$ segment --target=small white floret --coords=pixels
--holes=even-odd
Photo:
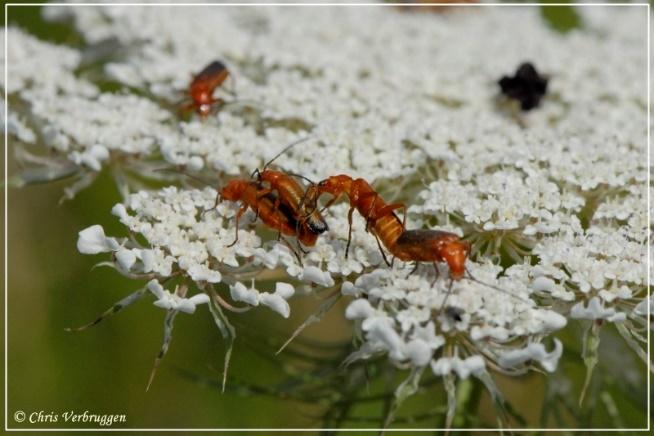
[[[269,307],[269,308],[283,316],[284,318],[288,318],[290,314],[290,307],[287,301],[282,297],[280,295],[268,293],[262,293],[259,299],[260,303]]]
[[[119,218],[120,222],[127,225],[129,218],[126,208],[122,203],[118,203],[112,208],[111,212],[113,215]]]
[[[420,367],[426,366],[430,361],[432,357],[433,353],[431,348],[428,343],[420,339],[415,339],[407,342],[405,349],[405,353],[410,360],[413,366]]]
[[[295,292],[294,288],[291,284],[282,282],[277,282],[275,285],[275,293],[273,294],[277,295],[286,300],[293,296]]]
[[[465,379],[471,375],[477,375],[481,373],[485,370],[485,361],[480,355],[474,355],[462,360],[457,357],[450,358],[444,357],[441,358],[436,361],[432,360],[431,363],[431,368],[435,375],[440,376],[445,376],[455,371],[459,378]]]
[[[572,307],[570,311],[570,317],[577,319],[588,319],[592,320],[603,319],[612,322],[623,322],[626,318],[626,314],[622,312],[617,312],[613,307],[604,308],[598,297],[593,297],[588,302],[588,306],[586,307],[583,302],[579,302]]]
[[[206,266],[202,264],[193,264],[187,271],[194,282],[198,282],[219,283],[222,277],[219,271],[212,270]]]
[[[532,343],[522,349],[509,351],[501,355],[498,361],[500,365],[505,368],[512,368],[523,363],[531,360],[539,362],[544,369],[549,372],[554,372],[557,366],[563,350],[562,344],[558,339],[554,339],[555,346],[553,351],[549,353],[546,350],[544,345],[540,343]]]
[[[137,257],[133,250],[121,248],[116,252],[115,257],[116,255],[116,260],[123,271],[129,271],[135,263],[137,259]]]
[[[654,297],[650,297],[642,300],[634,309],[634,311],[637,315],[646,316],[648,315],[648,309],[650,314],[654,314]]]
[[[94,225],[79,232],[79,235],[77,243],[77,248],[80,253],[87,254],[95,254],[114,251],[118,249],[119,245],[115,238],[106,237],[102,226],[98,225]]]
[[[240,282],[236,282],[234,285],[230,285],[230,293],[231,297],[234,301],[243,302],[255,306],[259,305],[259,293],[255,288],[249,289],[244,285]]]
[[[157,280],[151,280],[147,285],[148,289],[158,298],[154,303],[155,306],[168,310],[175,310],[191,314],[195,312],[197,305],[209,303],[209,296],[205,294],[197,294],[189,298],[183,298],[164,289],[162,285]]]
[[[350,303],[346,309],[345,313],[345,317],[352,320],[357,319],[364,319],[369,317],[374,314],[374,310],[371,306],[368,300],[364,299],[357,299]]]
[[[334,286],[334,280],[328,272],[323,271],[317,267],[313,266],[306,266],[302,271],[300,278],[302,281],[314,283],[325,287]]]

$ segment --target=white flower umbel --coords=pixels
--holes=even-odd
[[[222,311],[242,312],[253,306],[264,305],[285,318],[289,317],[291,309],[287,301],[295,292],[294,285],[277,281],[274,292],[260,292],[254,288],[247,289],[240,281],[269,269],[277,277],[287,273],[305,283],[320,286],[331,286],[335,283],[330,272],[322,269],[328,266],[319,257],[310,265],[300,263],[287,246],[273,240],[263,243],[253,230],[238,229],[238,240],[235,244],[234,218],[238,204],[221,203],[214,208],[217,192],[211,188],[200,190],[181,190],[171,187],[155,192],[143,191],[130,195],[125,203],[116,204],[111,211],[130,232],[130,238],[108,238],[99,224],[80,231],[77,246],[82,254],[112,253],[111,261],[102,263],[112,266],[127,277],[138,279],[150,278],[146,287],[124,298],[92,323],[81,327],[83,329],[113,315],[143,296],[145,290],[149,290],[156,298],[154,305],[167,310],[162,350],[157,358],[150,382],[161,359],[165,355],[171,340],[174,317],[179,312],[194,313],[197,306],[208,303],[215,320],[225,338],[233,340],[235,333]],[[368,259],[371,255],[364,254],[367,234],[361,229],[354,234],[360,238],[354,245],[360,255],[354,258]],[[171,280],[182,282],[173,293],[163,288],[163,283]],[[226,289],[214,287],[223,281],[229,285],[229,294],[233,303],[227,302]],[[205,291],[187,298],[186,293],[191,286]],[[336,233],[332,239],[322,240],[320,244],[341,244]],[[253,215],[245,214],[242,223],[251,223]],[[336,277],[342,273],[339,268],[334,267]],[[231,355],[228,351],[225,364],[226,369]]]
[[[596,313],[603,303],[627,311],[632,307],[634,298],[643,298],[645,292],[647,270],[646,261],[646,247],[642,243],[629,240],[629,233],[625,227],[615,228],[611,230],[593,227],[585,231],[578,227],[570,227],[558,233],[556,237],[544,238],[532,251],[539,256],[539,264],[536,268],[540,271],[543,277],[549,276],[565,287],[567,291],[576,295],[579,300],[586,301],[596,300],[589,311]],[[576,306],[576,313],[581,316],[580,306]]]
[[[173,186],[154,192],[142,191],[130,195],[125,204],[119,203],[111,211],[127,229],[133,237],[119,239],[106,236],[102,227],[96,224],[80,232],[77,247],[82,254],[94,254],[111,252],[113,264],[120,272],[131,277],[150,277],[162,280],[182,276],[201,288],[225,282],[229,285],[232,299],[236,302],[256,306],[263,304],[287,318],[291,310],[286,301],[295,291],[290,284],[278,283],[275,293],[260,293],[253,287],[249,290],[240,281],[257,275],[260,271],[271,270],[276,274],[286,274],[307,285],[330,287],[335,284],[335,280],[380,263],[381,257],[373,238],[365,232],[365,220],[355,219],[351,256],[345,260],[344,251],[348,224],[341,219],[347,209],[345,205],[334,206],[330,213],[339,217],[330,216],[326,219],[332,230],[321,238],[300,263],[298,242],[293,239],[287,240],[291,247],[272,238],[266,242],[254,231],[256,218],[250,211],[242,217],[237,242],[234,216],[240,204],[222,201],[214,209],[217,193],[212,187],[201,190],[179,190]]]
[[[1,85],[11,95],[27,89],[40,89],[54,97],[58,92],[79,93],[89,96],[97,92],[95,86],[87,82],[81,82],[75,78],[74,70],[81,65],[82,53],[78,50],[41,41],[18,28],[10,27],[1,31],[2,39],[7,41],[7,53],[2,52],[2,64],[6,60],[9,64],[7,83],[4,83],[4,74],[0,80]]]
[[[576,219],[573,215],[580,210],[584,202],[580,196],[571,192],[564,192],[544,174],[537,173],[525,175],[524,169],[507,169],[501,172],[481,173],[469,181],[447,180],[433,182],[428,189],[419,195],[425,202],[421,205],[411,206],[410,211],[426,217],[440,216],[453,218],[463,224],[466,234],[470,235],[476,252],[486,257],[497,255],[502,248],[515,262],[520,262],[534,244],[537,236],[555,233],[565,224]]]
[[[354,282],[343,282],[341,293],[357,298],[346,308],[346,318],[354,320],[362,345],[345,360],[347,364],[378,355],[387,355],[392,364],[400,368],[411,368],[411,375],[396,391],[396,400],[401,403],[407,384],[416,383],[425,368],[430,368],[434,375],[443,379],[449,399],[455,395],[454,380],[467,378],[472,375],[482,382],[500,407],[503,399],[490,374],[489,369],[512,375],[518,375],[537,368],[531,362],[537,363],[548,372],[554,372],[562,352],[561,343],[557,341],[554,352],[546,353],[541,341],[567,324],[565,317],[546,307],[538,307],[537,300],[531,300],[532,289],[512,278],[496,277],[500,269],[489,264],[480,265],[469,262],[467,275],[473,274],[475,280],[466,277],[453,282],[448,276],[447,268],[441,265],[438,275],[427,265],[408,276],[410,268],[380,268],[359,276]],[[454,412],[455,402],[449,401],[448,415]]]
[[[354,353],[347,361],[370,357],[377,353],[386,353],[398,367],[431,365],[437,375],[450,374],[444,368],[459,368],[450,358],[454,356],[460,357],[487,360],[490,367],[497,367],[497,361],[510,350],[521,349],[527,338],[537,342],[544,336],[565,326],[565,318],[550,310],[538,307],[530,298],[530,289],[507,279],[496,279],[497,267],[470,264],[471,272],[489,286],[464,278],[453,282],[443,273],[437,280],[430,273],[407,275],[410,269],[378,269],[358,277],[354,283],[343,283],[342,293],[359,296],[347,308],[345,317],[358,321],[364,340],[361,350]],[[463,366],[457,373],[466,375],[473,371],[465,371]],[[481,370],[485,368],[483,364],[474,366]]]
[[[528,173],[547,163],[552,177],[587,190],[605,183],[615,187],[634,177],[645,180],[640,152],[645,120],[641,85],[645,78],[637,66],[643,62],[638,39],[609,27],[602,30],[603,44],[598,44],[596,33],[579,32],[565,39],[545,27],[534,9],[496,10],[489,8],[454,17],[431,17],[438,25],[420,25],[426,18],[383,8],[323,9],[319,17],[310,9],[197,7],[181,9],[130,7],[78,8],[44,8],[49,19],[71,16],[82,35],[92,44],[110,40],[128,49],[122,59],[104,63],[100,76],[140,91],[162,105],[173,120],[177,115],[175,105],[186,96],[191,76],[213,60],[225,61],[232,77],[216,95],[235,102],[207,120],[165,124],[163,129],[149,129],[151,145],[146,152],[173,164],[235,173],[251,171],[301,132],[311,131],[320,141],[281,157],[278,164],[317,179],[346,170],[369,180],[406,176],[422,166],[426,155],[449,163],[447,173],[463,181],[495,165],[515,165]],[[557,78],[549,82],[553,97],[522,120],[531,126],[528,134],[496,107],[497,78],[512,71],[527,53],[538,53],[538,68]],[[644,29],[645,21],[636,12],[619,16],[624,28]],[[87,105],[63,95],[56,99],[70,111],[81,113]],[[324,52],[325,43],[344,34],[353,35],[338,51]],[[79,61],[70,48],[56,64],[72,70]],[[25,64],[25,70],[42,71],[28,63],[41,58],[41,49],[30,57],[16,57],[16,65]],[[148,124],[125,103],[124,120]],[[489,47],[486,36],[498,28],[513,28],[511,35],[496,35]],[[25,99],[47,103],[54,99],[36,92]],[[506,209],[498,222],[501,226],[513,222]],[[606,144],[618,141],[623,152],[615,154]],[[573,192],[568,210],[576,207]],[[522,31],[531,38],[513,38]],[[44,119],[56,129],[59,121]],[[624,109],[618,114],[612,109],[619,104]],[[224,91],[236,89],[237,98]],[[134,149],[134,139],[123,146]],[[629,49],[613,50],[621,44]],[[588,174],[589,164],[597,170]],[[595,123],[602,118],[601,130]],[[17,35],[18,44],[26,45]]]

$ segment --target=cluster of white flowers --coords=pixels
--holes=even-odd
[[[89,45],[112,39],[129,48],[119,61],[105,63],[105,76],[152,98],[112,95],[106,103],[89,94],[92,103],[83,103],[75,96],[89,83],[70,74],[79,65],[79,56],[68,55],[55,62],[68,76],[73,92],[55,96],[27,94],[23,99],[68,112],[70,119],[51,114],[41,123],[74,142],[93,120],[86,120],[90,111],[111,125],[127,119],[144,130],[113,132],[112,141],[79,141],[77,153],[68,156],[76,163],[92,162],[93,171],[108,153],[98,152],[97,146],[129,152],[161,153],[167,162],[236,174],[255,168],[295,137],[295,128],[311,130],[321,141],[299,148],[280,158],[279,164],[318,179],[344,170],[371,180],[409,175],[428,157],[448,160],[449,171],[463,181],[493,165],[547,160],[556,179],[570,179],[590,187],[606,178],[600,170],[587,174],[589,160],[596,159],[588,147],[607,154],[606,142],[618,138],[627,145],[633,137],[619,138],[636,128],[639,135],[632,149],[642,145],[645,97],[639,86],[645,78],[636,67],[624,69],[620,66],[643,64],[640,42],[630,32],[607,32],[607,42],[598,46],[596,34],[578,32],[565,39],[545,27],[534,9],[487,8],[440,17],[402,14],[389,8],[350,8],[346,14],[336,8],[288,8],[161,8],[145,7],[79,8],[55,6],[44,9],[50,20],[71,17]],[[175,122],[175,104],[186,95],[191,76],[215,58],[227,62],[241,105],[253,104],[255,121],[239,104],[224,110],[207,122]],[[522,120],[530,125],[529,134],[495,107],[498,88],[493,82],[503,74],[510,74],[519,62],[537,55],[537,67],[550,76],[551,101]],[[44,51],[70,50],[41,43],[36,49],[10,52],[11,66],[33,62]],[[630,177],[634,172],[633,154],[613,153],[611,149],[603,161]],[[616,10],[624,26],[644,30],[642,13]],[[19,45],[35,45],[31,38],[17,31],[7,35]],[[498,26],[513,28],[513,33],[496,34],[490,42],[484,35],[495,34]],[[123,117],[111,109],[117,105],[134,110]],[[339,50],[325,50],[332,38],[339,43]],[[149,104],[164,99],[166,112]],[[337,35],[351,35],[344,44]],[[406,140],[419,148],[406,148]],[[9,87],[11,94],[22,86]],[[388,35],[379,29],[393,29]],[[476,67],[482,58],[484,69]],[[530,38],[515,38],[528,33]]]
[[[142,191],[130,195],[125,203],[116,204],[111,212],[127,227],[132,237],[120,239],[106,236],[102,227],[96,224],[80,232],[77,246],[81,253],[92,254],[111,252],[114,264],[121,273],[131,277],[149,276],[162,280],[182,275],[199,284],[214,284],[224,282],[230,285],[232,300],[256,306],[261,302],[288,318],[289,308],[271,296],[283,296],[285,300],[294,294],[292,290],[283,289],[266,297],[253,288],[248,289],[240,280],[254,278],[264,270],[282,269],[289,277],[311,284],[329,287],[335,284],[334,280],[379,264],[383,260],[374,241],[364,230],[364,225],[355,225],[353,232],[352,254],[348,259],[344,259],[345,242],[348,232],[347,222],[331,217],[326,218],[332,229],[328,236],[322,237],[300,263],[298,257],[301,247],[294,241],[281,242],[273,238],[265,243],[253,230],[239,229],[237,242],[234,221],[239,204],[222,201],[214,209],[217,193],[212,187],[201,190],[179,190],[173,186],[159,191]],[[241,218],[241,225],[252,227],[257,217],[250,211]],[[331,211],[335,214],[345,215],[345,205],[338,205]],[[139,240],[147,241],[144,246]]]
[[[153,280],[147,286],[162,309],[192,313],[198,303],[238,311],[261,304],[288,318],[295,288],[308,292],[316,286],[338,289],[352,300],[345,315],[356,323],[361,346],[347,361],[384,353],[398,368],[431,369],[437,376],[479,376],[488,387],[487,368],[516,375],[538,365],[553,372],[563,349],[560,341],[548,337],[572,318],[615,323],[631,345],[646,320],[647,163],[646,8],[611,8],[610,20],[601,8],[578,8],[586,27],[563,35],[545,26],[536,8],[467,8],[445,15],[403,13],[391,7],[48,7],[44,9],[47,19],[72,21],[91,51],[108,41],[121,48],[93,74],[124,88],[122,93],[105,92],[77,72],[83,59],[77,50],[41,42],[15,28],[4,31],[9,43],[9,129],[26,163],[45,166],[47,175],[27,172],[22,181],[50,179],[81,171],[93,175],[106,166],[120,177],[125,198],[112,211],[130,231],[129,239],[107,237],[99,225],[81,231],[77,246],[84,253],[111,252],[113,264],[125,275]],[[293,140],[312,137],[280,156],[275,165],[314,180],[343,173],[373,182],[388,202],[405,202],[409,209],[409,227],[436,227],[467,236],[473,244],[473,259],[467,262],[468,277],[452,282],[443,264],[437,276],[426,266],[409,276],[409,265],[385,266],[376,242],[356,213],[349,258],[344,255],[348,235],[347,204],[331,206],[326,219],[330,229],[301,257],[295,241],[277,240],[251,225],[257,218],[248,212],[236,234],[234,219],[238,205],[224,202],[214,208],[217,191],[171,188],[146,192],[129,173],[161,180],[160,167],[175,164],[224,184],[227,176],[247,177]],[[216,93],[229,102],[206,119],[178,115],[192,76],[213,60],[225,61],[231,75]],[[523,61],[530,61],[549,79],[548,92],[538,108],[525,114],[499,95],[498,78],[511,75]],[[204,292],[188,298],[185,289],[172,293],[162,288],[167,280],[182,276]],[[256,290],[257,280],[286,279],[272,293]]]
[[[428,190],[420,193],[420,197],[424,199],[424,204],[412,206],[409,211],[429,216],[448,215],[459,216],[464,223],[472,226],[471,230],[481,232],[501,231],[505,232],[520,231],[526,236],[537,234],[549,234],[555,232],[563,225],[575,219],[574,214],[580,210],[584,203],[583,197],[573,192],[561,192],[558,186],[544,175],[539,173],[527,175],[521,171],[508,169],[501,172],[481,173],[471,181],[444,180],[431,183]]]
[[[19,29],[10,27],[2,30],[3,40],[7,39],[7,53],[2,53],[3,69],[6,61],[10,64],[6,84],[4,73],[0,80],[9,95],[15,94],[30,88],[37,88],[53,97],[60,92],[85,95],[89,96],[97,93],[97,88],[90,83],[78,80],[73,72],[80,66],[82,55],[79,51],[63,46],[42,42]]]
[[[443,292],[450,284],[450,279],[442,276],[434,284],[419,275],[408,275],[405,269],[378,269],[370,273],[359,276],[354,283],[344,282],[342,294],[358,297],[346,309],[347,318],[361,321],[360,326],[365,341],[361,349],[350,356],[349,361],[370,357],[373,353],[387,352],[392,360],[401,366],[425,366],[430,363],[435,374],[443,376],[446,367],[460,374],[466,366],[457,366],[462,355],[467,356],[464,360],[476,368],[468,373],[484,371],[485,363],[479,356],[486,357],[491,365],[512,369],[513,363],[520,364],[529,359],[520,360],[513,357],[531,335],[545,335],[566,326],[566,318],[550,310],[538,307],[529,299],[530,289],[516,281],[505,278],[498,279],[496,288],[465,279],[454,282],[450,291]],[[483,265],[472,269],[474,276],[492,281],[500,269],[491,265]],[[562,349],[557,345],[555,353],[530,358],[537,361],[545,360],[544,368],[553,372]],[[440,358],[433,358],[437,350]]]

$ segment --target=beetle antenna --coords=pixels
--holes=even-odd
[[[299,204],[299,210],[303,209],[306,204],[308,204],[307,200],[311,189],[315,186],[315,183],[311,182],[312,186],[304,192],[304,193]],[[316,198],[312,198],[313,204],[312,202],[313,208],[311,211],[307,211],[307,212],[302,218],[302,219],[306,219],[318,209],[317,199]],[[320,213],[322,212],[321,210]]]
[[[247,99],[235,99],[223,103],[220,107],[221,109],[225,107],[232,106],[246,106],[262,109],[270,109],[260,102],[255,100]]]
[[[451,293],[451,292],[453,285],[453,279],[450,279],[450,284],[449,284],[447,292],[439,310],[439,315],[441,314],[443,310],[446,306],[447,301]]]
[[[166,168],[157,168],[159,169],[154,169],[155,172],[165,172],[176,173],[181,174],[191,179],[201,183],[208,186],[212,184],[211,183],[199,177],[190,174],[180,169]]]
[[[484,282],[477,279],[471,274],[470,270],[466,266],[465,270],[469,276],[466,278],[472,281],[483,285],[493,289],[497,291],[508,295],[518,300],[527,304],[532,305],[533,301],[522,297],[506,290]]]
[[[310,184],[312,185],[316,185],[317,184],[307,177],[300,174],[289,172],[286,173],[288,174],[306,181]]]
[[[237,98],[236,83],[236,76],[230,74],[229,81],[230,79],[230,87],[233,89],[229,90],[225,89],[225,90],[236,98]]]
[[[262,170],[263,171],[265,171],[268,166],[279,157],[291,148],[307,140],[312,138],[312,136],[309,136],[305,137],[295,141],[288,145],[283,149],[269,161],[265,164]]]

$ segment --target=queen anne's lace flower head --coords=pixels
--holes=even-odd
[[[486,358],[495,363],[499,360],[505,363],[512,360],[502,360],[504,355],[511,350],[520,350],[525,337],[532,335],[545,335],[566,326],[566,319],[557,313],[547,309],[538,308],[530,298],[531,290],[504,279],[494,280],[495,268],[487,266],[478,266],[473,269],[475,276],[494,283],[495,288],[465,279],[453,282],[445,276],[437,279],[418,275],[406,276],[406,269],[378,269],[358,277],[354,283],[344,282],[342,289],[343,294],[358,296],[346,309],[346,318],[359,321],[364,343],[361,350],[350,357],[350,361],[381,352],[386,353],[397,365],[425,366],[430,363],[436,374],[441,375],[444,363],[438,363],[439,359],[452,357],[468,359],[473,356],[482,360]]]

